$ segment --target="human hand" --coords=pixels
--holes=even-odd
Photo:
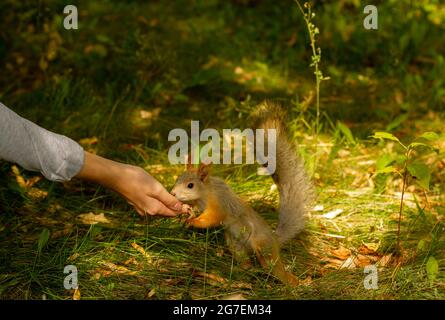
[[[135,209],[141,216],[148,215],[176,216],[182,212],[182,203],[173,196],[152,176],[141,168],[128,165],[124,165],[121,172],[121,176],[113,187],[113,189],[124,197]]]
[[[99,183],[115,191],[125,198],[135,209],[141,216],[150,215],[156,215],[172,217],[182,213],[187,213],[186,207],[166,190],[156,179],[140,167],[119,163],[85,152],[85,161],[84,166],[80,172],[76,177]]]

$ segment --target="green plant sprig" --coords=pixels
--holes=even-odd
[[[308,9],[305,11],[298,0],[295,0],[304,19],[306,24],[310,39],[310,44],[312,52],[310,67],[314,68],[314,73],[316,80],[316,110],[315,131],[318,136],[320,131],[319,127],[320,117],[320,85],[322,81],[331,79],[329,77],[325,77],[322,72],[319,66],[321,59],[321,48],[317,46],[316,41],[316,36],[320,33],[319,29],[312,21],[316,14],[312,12],[312,5],[308,2],[304,3],[304,8]]]
[[[403,178],[399,211],[397,235],[397,248],[400,248],[400,234],[401,218],[403,210],[405,190],[406,190],[408,177],[410,176],[416,183],[418,185],[425,190],[429,190],[429,185],[431,174],[429,167],[425,163],[418,161],[411,161],[412,159],[411,155],[413,150],[419,147],[424,147],[437,152],[439,151],[428,142],[436,140],[439,138],[437,134],[433,132],[426,132],[420,136],[414,141],[407,145],[403,144],[397,137],[387,132],[376,132],[370,137],[381,141],[388,140],[397,142],[404,150],[404,158],[402,170],[398,170],[395,166],[389,165],[376,171],[375,174],[384,173],[397,173]]]

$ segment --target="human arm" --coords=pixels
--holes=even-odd
[[[85,152],[78,143],[67,137],[54,133],[42,128],[28,120],[23,118],[5,106],[0,103],[0,158],[18,164],[29,171],[39,171],[48,179],[52,181],[69,181],[74,177],[98,183],[117,192],[125,198],[128,202],[132,203],[139,214],[173,216],[181,212],[181,203],[168,193],[158,181],[141,168],[116,162]]]

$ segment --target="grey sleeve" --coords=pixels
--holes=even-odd
[[[48,179],[52,181],[68,181],[78,173],[83,166],[84,160],[84,149],[76,142],[67,137],[50,132],[27,120],[21,117],[0,102],[0,158],[15,163],[28,170],[35,171],[39,171]]]

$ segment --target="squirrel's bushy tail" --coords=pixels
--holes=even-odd
[[[307,207],[313,198],[313,188],[305,172],[304,166],[302,162],[297,156],[295,147],[289,137],[285,124],[285,120],[287,115],[278,102],[266,101],[257,106],[257,110],[254,112],[253,117],[256,129],[275,129],[277,138],[276,151],[276,169],[272,177],[278,188],[280,200],[279,209],[279,223],[277,227],[276,232],[279,242],[283,243],[291,239],[304,228],[306,216]]]

